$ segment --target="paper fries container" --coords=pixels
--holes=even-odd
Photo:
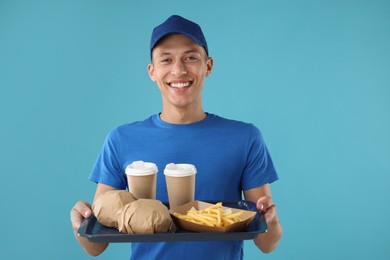
[[[213,227],[197,224],[183,219],[177,218],[172,214],[176,212],[183,215],[186,215],[188,210],[190,210],[193,206],[197,210],[205,209],[215,204],[213,204],[200,201],[195,201],[188,203],[170,210],[171,216],[177,226],[182,229],[197,232],[232,232],[245,231],[251,223],[256,215],[256,211],[251,211],[233,208],[224,207],[224,209],[231,209],[233,213],[243,211],[243,213],[240,217],[241,221],[232,224],[225,227]]]

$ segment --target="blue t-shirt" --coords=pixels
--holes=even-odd
[[[213,114],[208,114],[204,120],[190,124],[170,124],[161,120],[158,113],[143,121],[124,125],[112,130],[108,135],[95,165],[89,177],[92,181],[112,186],[119,189],[127,189],[127,180],[125,172],[127,165],[140,160],[154,163],[158,166],[156,198],[164,202],[168,201],[167,189],[163,171],[167,163],[187,163],[194,164],[197,169],[195,191],[195,199],[206,201],[232,201],[241,200],[243,191],[271,183],[278,179],[273,163],[259,129],[252,124],[226,119]],[[156,243],[132,243],[132,259],[174,259],[178,257],[186,259],[243,259],[243,241],[207,241],[205,242],[178,242]]]

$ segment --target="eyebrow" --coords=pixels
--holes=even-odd
[[[199,53],[199,51],[195,49],[190,49],[186,51],[185,50],[184,54],[193,53]],[[158,57],[160,57],[172,55],[172,52],[165,52],[161,53]]]

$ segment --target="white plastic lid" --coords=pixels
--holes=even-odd
[[[157,167],[154,163],[148,162],[138,161],[136,161],[126,167],[126,174],[134,176],[144,176],[154,174],[158,172],[158,168]]]
[[[177,177],[182,177],[189,176],[193,175],[197,173],[197,171],[194,165],[190,164],[179,164],[169,163],[171,164],[167,164],[164,170],[164,174],[168,176]]]

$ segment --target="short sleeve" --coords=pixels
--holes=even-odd
[[[242,189],[246,190],[261,186],[265,184],[274,182],[279,179],[272,160],[261,133],[259,129],[252,124],[252,128],[248,144],[248,152],[247,156],[246,165],[242,177]]]
[[[122,169],[120,165],[118,156],[120,153],[118,152],[119,146],[119,141],[117,129],[113,129],[107,136],[104,142],[103,146],[92,170],[89,176],[89,180],[99,183],[105,184],[114,187],[118,189],[126,189],[127,185],[126,176]]]

